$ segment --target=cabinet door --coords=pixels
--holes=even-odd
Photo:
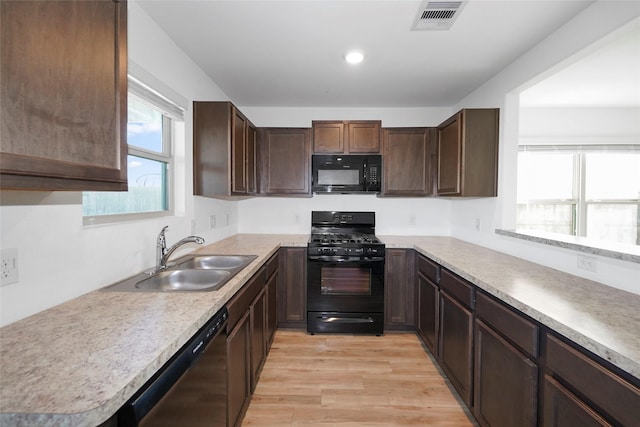
[[[278,325],[283,327],[306,328],[306,289],[307,285],[306,280],[306,273],[307,253],[306,248],[281,248],[279,256],[278,293]]]
[[[227,341],[227,418],[229,427],[239,426],[244,412],[248,406],[250,395],[250,379],[251,375],[250,364],[250,315],[248,310],[228,335]]]
[[[266,357],[266,290],[264,286],[250,307],[251,327],[251,391],[253,392],[257,384],[258,378]]]
[[[311,196],[310,187],[310,141],[308,128],[261,128],[259,133],[260,163],[260,193],[270,195],[300,195]]]
[[[607,427],[611,425],[588,406],[550,376],[545,375],[544,380],[544,400],[541,426],[546,427]]]
[[[438,129],[438,136],[437,157],[438,161],[437,170],[437,191],[438,195],[442,195],[449,194],[454,195],[460,193],[460,189],[462,150],[460,115],[456,115],[447,123]]]
[[[433,194],[429,150],[429,130],[425,128],[388,128],[383,130],[383,151],[384,163],[383,186],[383,195],[401,195],[424,196]]]
[[[231,143],[232,161],[231,183],[232,193],[239,194],[246,194],[247,190],[246,157],[247,159],[247,145],[246,130],[248,126],[246,119],[237,109],[233,108],[232,121],[232,130]]]
[[[493,197],[497,195],[497,174],[499,119],[499,109],[464,109],[442,123],[438,128],[438,148],[437,195],[449,196]]]
[[[415,300],[414,296],[415,288],[415,252],[412,250],[398,249],[386,249],[385,264],[385,329],[409,329],[414,328],[415,310]]]
[[[348,152],[357,154],[362,153],[367,153],[376,154],[380,153],[380,141],[381,121],[351,121],[347,123],[347,141],[346,143]]]
[[[327,121],[312,121],[313,141],[313,153],[329,153],[340,154],[345,152],[345,126],[343,122]]]
[[[600,413],[613,421],[615,425],[628,426],[637,425],[640,418],[640,389],[637,378],[621,373],[624,377],[610,370],[597,360],[591,355],[582,350],[577,348],[550,334],[546,334],[546,365],[556,378],[560,378],[567,389],[572,390],[584,401],[594,408],[598,408]]]
[[[472,399],[472,336],[472,312],[454,299],[445,292],[440,292],[440,364],[454,387],[458,392],[467,406],[471,407]]]
[[[268,280],[266,286],[267,299],[266,328],[266,342],[267,354],[273,341],[274,335],[277,328],[277,286],[278,274],[276,271]]]
[[[476,320],[475,330],[474,403],[473,411],[476,418],[482,426],[510,426],[535,427],[537,423],[537,388],[538,369],[537,365],[511,345],[480,320]]]
[[[438,328],[439,292],[437,285],[418,272],[417,284],[418,300],[417,323],[417,331],[433,355],[437,356],[438,352],[437,344]]]
[[[255,127],[249,124],[247,127],[247,136],[246,171],[247,194],[256,194],[257,192],[257,131]]]
[[[0,111],[0,186],[7,189],[64,190],[127,190],[127,3],[108,1],[4,1],[0,2],[0,97],[2,104]]]

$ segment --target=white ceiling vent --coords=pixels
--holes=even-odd
[[[412,30],[447,30],[451,27],[467,1],[423,1],[412,26]]]

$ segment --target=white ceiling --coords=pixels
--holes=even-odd
[[[139,4],[167,33],[216,83],[239,106],[335,107],[447,107],[455,104],[506,66],[587,7],[592,1],[568,0],[469,0],[449,31],[410,31],[421,4],[421,0],[341,0],[228,1],[214,0],[138,0]],[[366,59],[358,66],[349,65],[343,59],[344,52],[353,48],[361,49]]]

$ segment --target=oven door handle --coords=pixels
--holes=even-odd
[[[372,323],[375,321],[371,317],[361,318],[346,317],[332,316],[322,315],[324,316],[318,316],[319,320],[324,323]]]

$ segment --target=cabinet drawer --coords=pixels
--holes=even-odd
[[[547,334],[546,349],[547,366],[559,377],[576,390],[578,394],[583,396],[595,406],[600,409],[621,424],[626,426],[636,425],[640,417],[640,389],[617,375],[584,354],[571,347],[554,336]]]
[[[439,266],[427,258],[419,254],[418,261],[418,269],[419,273],[429,279],[434,283],[438,284],[438,274]]]
[[[227,308],[229,313],[228,330],[231,330],[247,311],[250,305],[265,284],[266,280],[266,269],[263,267],[235,294],[227,304]]]
[[[266,277],[268,278],[270,277],[277,271],[278,267],[278,254],[276,253],[267,261],[266,266]]]
[[[539,354],[539,327],[503,304],[495,300],[491,297],[480,292],[476,293],[476,315],[482,318],[496,330],[510,340],[523,351],[536,359]]]
[[[441,270],[440,285],[441,290],[445,291],[469,308],[473,308],[474,304],[474,287],[467,283],[462,279],[447,270],[443,269]]]

